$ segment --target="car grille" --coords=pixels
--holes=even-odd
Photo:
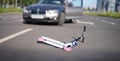
[[[45,11],[40,11],[38,12],[37,10],[33,10],[32,9],[31,14],[45,14]]]

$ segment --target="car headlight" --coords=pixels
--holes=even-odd
[[[59,14],[58,15],[59,11],[57,10],[46,10],[46,12],[45,16],[51,18],[57,18]]]
[[[46,14],[58,14],[58,10],[46,10]]]
[[[24,13],[28,13],[32,11],[26,9],[25,7],[24,9]]]

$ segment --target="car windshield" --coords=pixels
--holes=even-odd
[[[82,0],[66,0],[66,2],[67,2],[69,6],[74,7],[81,7],[82,5]]]
[[[37,4],[55,4],[62,5],[64,0],[39,0],[41,1]]]

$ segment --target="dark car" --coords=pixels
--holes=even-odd
[[[54,23],[53,22],[59,25],[63,25],[63,24],[66,18],[67,19],[80,18],[80,17],[82,14],[82,0],[39,0],[41,1],[37,4],[34,4],[29,6],[25,8],[23,14],[23,18],[25,23],[31,23],[33,21],[37,21],[35,20],[39,21],[48,22]]]

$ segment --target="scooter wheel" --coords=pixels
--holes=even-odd
[[[69,47],[65,46],[64,45],[63,50],[68,51],[68,52],[72,50],[72,47]]]
[[[44,42],[45,40],[45,39],[40,37],[39,39],[38,37],[38,42]]]

